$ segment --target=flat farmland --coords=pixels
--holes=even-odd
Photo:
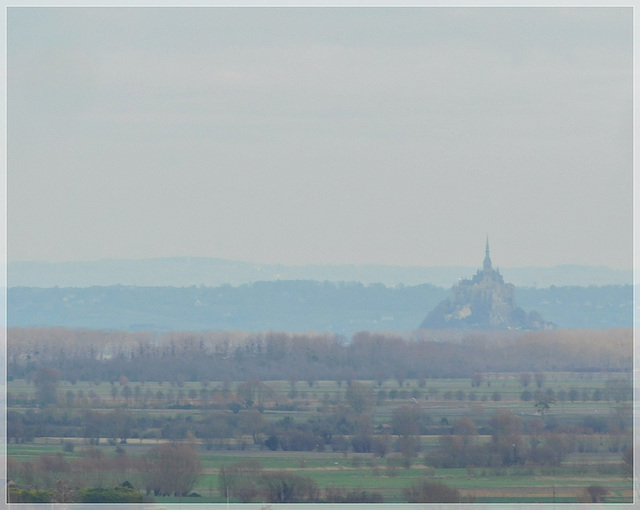
[[[69,481],[86,480],[116,483],[126,481],[141,489],[144,485],[145,474],[129,467],[123,472],[103,472],[99,477],[75,472],[74,462],[90,457],[106,459],[145,459],[159,444],[187,441],[197,453],[202,469],[188,497],[153,495],[157,503],[187,502],[216,503],[225,502],[219,473],[235,465],[251,463],[263,473],[290,473],[311,479],[322,491],[376,493],[387,503],[405,502],[405,490],[420,481],[441,482],[458,491],[461,498],[479,503],[548,502],[577,502],[588,486],[604,486],[608,503],[633,501],[633,481],[623,461],[623,452],[632,445],[630,401],[615,401],[609,380],[621,378],[620,374],[547,373],[538,388],[533,380],[525,387],[519,374],[487,374],[474,383],[469,378],[391,381],[354,381],[369,390],[366,412],[354,413],[349,384],[332,381],[266,381],[258,403],[238,406],[244,383],[185,383],[178,386],[158,382],[120,383],[61,382],[57,389],[59,400],[55,411],[35,407],[36,387],[24,378],[8,381],[8,412],[67,416],[67,435],[46,435],[15,441],[10,436],[7,451],[10,478],[22,486],[30,478],[21,467],[45,457],[63,458],[70,465],[64,475]],[[470,465],[463,467],[439,465],[446,442],[459,433],[455,426],[463,419],[470,419],[476,429],[467,438],[474,448],[491,448],[495,440],[495,417],[506,412],[519,422],[519,445],[529,450],[553,435],[569,445],[561,461],[538,465],[528,458],[506,465]],[[306,424],[338,416],[369,421],[363,426],[370,438],[385,438],[386,450],[356,452],[351,441],[363,432],[357,428],[341,435],[332,430],[329,436],[339,436],[343,443],[325,439],[300,451],[267,447],[269,434],[283,427],[310,429]],[[91,440],[81,419],[88,412],[108,416],[131,416],[135,423],[125,439],[106,435]],[[224,418],[231,426],[217,438],[207,439],[196,426],[185,438],[171,439],[168,424],[179,423],[199,424]],[[403,452],[398,409],[412,410],[420,414],[420,424],[410,435],[415,444],[413,453]],[[252,434],[238,420],[253,407],[259,409],[260,429]],[[540,414],[533,393],[538,391],[537,397],[553,395],[548,411]],[[523,401],[523,391],[530,391],[533,396]],[[123,391],[126,384],[139,390]],[[588,429],[589,424],[603,430]]]
[[[252,452],[232,451],[224,453],[211,453],[201,450],[202,472],[192,491],[198,497],[182,498],[182,502],[219,503],[227,500],[219,492],[219,473],[221,468],[242,461],[258,462],[264,471],[293,472],[310,478],[323,488],[377,492],[383,495],[385,503],[402,502],[404,489],[412,483],[425,479],[443,482],[479,503],[539,502],[576,502],[580,491],[591,485],[603,485],[609,492],[608,502],[631,502],[633,497],[633,486],[631,477],[624,474],[620,467],[619,455],[575,456],[568,465],[550,468],[523,466],[505,468],[465,468],[435,469],[418,460],[408,468],[401,466],[395,457],[381,459],[369,454],[336,455],[332,453],[310,452],[292,454],[288,452]],[[34,445],[9,445],[7,455],[19,461],[32,460],[43,454],[55,455],[63,452],[60,443],[41,443]],[[147,444],[127,444],[126,455],[137,457],[145,455],[152,446]],[[106,444],[98,447],[107,456],[116,457],[115,447]],[[127,480],[133,483],[141,482],[142,476],[137,473],[128,473]],[[173,497],[156,497],[156,503],[170,503],[179,500]],[[105,481],[120,479],[118,473],[101,474]],[[66,458],[81,457],[84,452],[64,453]]]

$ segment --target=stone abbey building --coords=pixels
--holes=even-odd
[[[531,329],[553,329],[553,324],[544,321],[540,315],[536,312],[527,313],[516,305],[515,298],[515,286],[509,283],[505,283],[503,277],[497,269],[493,269],[489,249],[489,243],[487,238],[483,268],[476,273],[471,279],[461,279],[457,285],[453,286],[451,297],[438,305],[425,319],[420,326],[421,329]]]

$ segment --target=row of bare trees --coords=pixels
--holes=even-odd
[[[598,330],[566,330],[531,332],[498,332],[420,331],[408,336],[363,332],[356,334],[348,344],[343,338],[325,334],[298,334],[278,333],[244,334],[236,332],[172,333],[156,336],[149,333],[112,332],[55,328],[12,328],[8,331],[7,366],[9,378],[33,378],[40,367],[45,366],[59,371],[66,380],[117,381],[124,377],[129,381],[166,381],[180,383],[187,381],[237,381],[240,376],[246,380],[305,380],[312,384],[317,380],[351,381],[356,379],[383,380],[396,379],[400,385],[408,378],[472,377],[475,373],[498,372],[596,371],[630,371],[632,367],[632,329]]]
[[[9,475],[23,484],[37,490],[50,490],[55,488],[58,480],[63,479],[67,485],[75,490],[83,487],[104,488],[126,484],[130,485],[131,480],[148,494],[186,496],[191,492],[201,474],[202,468],[200,458],[194,446],[187,443],[164,443],[153,447],[144,457],[129,457],[124,449],[119,448],[114,456],[106,456],[103,451],[93,447],[87,448],[80,457],[68,458],[61,454],[44,454],[32,460],[19,461],[9,456],[7,468]]]

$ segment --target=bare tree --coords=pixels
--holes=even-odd
[[[462,498],[460,492],[456,489],[452,488],[441,482],[433,482],[426,480],[416,483],[404,490],[404,496],[409,503],[456,503],[461,502]]]
[[[372,390],[366,384],[358,382],[352,382],[349,386],[346,392],[346,396],[347,400],[355,412],[359,414],[367,411],[372,406],[375,401],[375,398]]]
[[[546,380],[546,376],[544,373],[540,372],[536,372],[534,375],[535,381],[538,388],[539,389],[541,388]]]
[[[531,382],[532,377],[530,373],[526,372],[524,372],[520,374],[519,379],[520,384],[525,388],[528,387]]]
[[[170,444],[166,443],[153,448],[146,457],[147,463],[147,474],[145,482],[147,493],[153,492],[157,495],[167,495],[186,496],[194,486],[200,475],[201,465],[200,459],[195,451],[190,445],[182,444]]]
[[[603,502],[604,497],[608,495],[609,491],[604,487],[596,485],[592,485],[585,488],[578,496],[579,502],[584,503],[599,503]]]
[[[57,370],[47,367],[42,367],[35,372],[33,379],[34,383],[36,386],[36,402],[42,407],[57,403],[58,399],[57,389],[60,378],[60,374]]]
[[[278,472],[273,472],[262,474],[261,481],[265,490],[265,499],[270,502],[279,503],[292,503],[313,502],[318,500],[319,494],[317,483],[310,478],[283,471]]]
[[[262,472],[262,467],[259,462],[252,460],[244,460],[233,464],[229,467],[223,466],[220,470],[218,478],[219,482],[219,489],[222,496],[227,497],[232,496],[244,503],[252,501],[258,496],[260,488],[258,483]]]

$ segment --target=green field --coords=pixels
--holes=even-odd
[[[632,480],[619,469],[611,469],[611,474],[601,474],[602,466],[619,464],[619,454],[598,455],[596,464],[591,463],[596,459],[593,455],[573,456],[571,464],[551,468],[522,466],[503,468],[472,468],[432,469],[418,461],[407,469],[385,459],[380,459],[368,454],[337,455],[329,453],[309,452],[291,454],[284,452],[244,452],[212,453],[200,451],[203,468],[202,474],[193,490],[199,497],[182,498],[182,502],[223,502],[227,500],[219,494],[217,474],[221,466],[231,464],[240,460],[254,460],[260,463],[265,470],[284,470],[307,476],[324,488],[355,489],[382,493],[385,502],[401,502],[403,489],[412,483],[426,477],[431,480],[444,482],[460,490],[462,494],[473,496],[478,503],[515,502],[552,502],[555,493],[556,502],[577,502],[576,497],[580,490],[590,485],[602,485],[611,492],[607,502],[630,502],[632,497]],[[60,444],[40,443],[31,445],[8,445],[8,455],[21,461],[32,459],[39,455],[63,452]],[[126,445],[127,455],[140,456],[148,452],[150,445]],[[115,456],[113,446],[104,445],[98,447],[108,456]],[[173,497],[156,497],[156,502],[176,502],[179,498]],[[127,479],[135,484],[138,474],[130,473]],[[79,452],[64,456],[83,455]],[[119,479],[118,474],[113,474],[113,479]]]
[[[261,443],[255,444],[251,435],[236,432],[213,446],[194,436],[184,439],[195,447],[201,462],[201,473],[191,491],[192,497],[152,497],[157,503],[188,502],[226,502],[226,497],[219,489],[219,471],[240,461],[256,461],[264,472],[284,471],[310,478],[322,490],[344,489],[379,493],[387,503],[404,502],[403,489],[420,480],[438,481],[459,490],[461,495],[480,503],[521,503],[577,502],[580,493],[590,486],[601,486],[607,489],[606,503],[633,502],[633,481],[623,462],[622,451],[632,445],[631,402],[618,402],[607,393],[607,380],[620,374],[549,373],[540,388],[564,397],[554,403],[543,418],[545,425],[560,430],[572,448],[559,465],[536,465],[528,463],[507,466],[433,467],[430,460],[453,425],[461,418],[471,418],[479,430],[472,440],[478,445],[491,443],[491,418],[505,409],[525,424],[522,434],[523,445],[533,440],[528,428],[531,421],[540,418],[532,401],[521,401],[523,387],[517,374],[484,374],[480,386],[472,387],[469,379],[428,380],[422,385],[416,380],[382,382],[362,381],[376,398],[367,413],[373,426],[372,437],[385,433],[390,439],[390,449],[383,458],[375,454],[337,451],[328,444],[308,451],[272,451]],[[55,412],[79,416],[88,409],[105,413],[121,410],[146,419],[200,422],[213,412],[232,418],[234,412],[222,406],[205,405],[199,400],[202,384],[185,382],[180,388],[154,382],[140,383],[140,390],[124,398],[121,386],[105,383],[95,384],[80,381],[74,384],[62,381],[58,388],[59,403]],[[35,462],[43,455],[58,456],[72,463],[98,451],[103,458],[143,459],[154,447],[169,440],[150,427],[146,437],[129,437],[125,443],[109,441],[105,438],[91,444],[83,437],[38,436],[27,441],[8,441],[9,477],[21,486],[28,483],[19,466],[28,461]],[[289,419],[293,425],[341,412],[348,408],[347,385],[329,381],[317,381],[310,387],[306,382],[268,381],[272,393],[260,410],[266,429]],[[397,438],[389,428],[397,409],[404,406],[418,408],[429,419],[430,429],[416,437],[419,447],[414,455],[407,458],[394,448]],[[19,379],[8,382],[8,412],[41,412],[33,405],[34,385]],[[126,480],[138,488],[143,486],[144,473],[132,471],[103,473],[99,476],[71,472],[57,474],[72,480],[119,484]],[[621,423],[620,427],[602,433],[580,429],[587,419]],[[213,402],[224,394],[227,402],[234,401],[237,383],[226,388],[215,382],[209,385]],[[167,408],[167,402],[157,396],[158,391],[174,394],[178,408]],[[571,391],[576,399],[572,402],[568,396]],[[537,390],[533,381],[528,390]]]

